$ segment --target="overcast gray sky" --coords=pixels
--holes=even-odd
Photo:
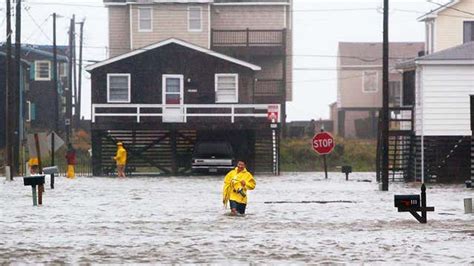
[[[293,101],[288,104],[288,121],[316,119],[329,117],[329,104],[336,101],[336,63],[337,45],[339,41],[366,42],[382,42],[382,12],[383,0],[354,0],[350,1],[332,0],[294,0],[294,78]],[[85,1],[75,0],[25,0],[22,16],[22,38],[24,43],[45,44],[52,44],[52,19],[51,14],[55,12],[63,17],[57,20],[57,43],[66,46],[69,19],[75,14],[77,22],[85,19],[84,34],[84,60],[101,60],[106,59],[107,33],[107,11],[100,0],[89,0]],[[438,6],[425,0],[390,0],[390,41],[424,41],[424,24],[415,19],[430,10]],[[83,116],[90,118],[90,84],[89,75],[84,71],[82,103]],[[1,32],[5,33],[5,2],[2,0]],[[301,68],[311,68],[315,70],[301,70]],[[436,2],[444,3],[448,1],[440,0]],[[5,41],[4,33],[0,40]]]

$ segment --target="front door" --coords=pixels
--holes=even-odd
[[[162,90],[163,92],[163,122],[170,123],[180,123],[184,122],[183,102],[184,102],[183,76],[184,75],[164,75],[162,80],[163,86]]]

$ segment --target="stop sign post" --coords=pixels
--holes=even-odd
[[[322,131],[316,134],[315,135],[312,140],[312,147],[314,151],[320,155],[324,155],[323,156],[325,175],[326,180],[328,177],[327,170],[326,155],[331,153],[334,149],[335,143],[334,139],[330,133],[324,131],[324,130],[320,130]]]

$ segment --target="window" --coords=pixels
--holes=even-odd
[[[378,75],[377,71],[364,71],[363,74],[363,92],[369,93],[373,93],[378,91]]]
[[[474,41],[474,21],[464,21],[463,34],[464,38],[463,39],[463,43],[465,43],[469,42]]]
[[[401,82],[399,81],[390,81],[389,84],[389,102],[390,106],[397,106],[395,107],[401,106]]]
[[[202,8],[200,7],[189,7],[188,10],[188,31],[202,31]]]
[[[108,102],[125,103],[130,103],[130,74],[108,74],[107,96]]]
[[[40,81],[47,81],[51,80],[51,72],[50,70],[51,66],[51,62],[47,61],[35,61],[35,80]]]
[[[238,103],[238,74],[215,74],[215,79],[216,101],[218,103]]]
[[[61,77],[66,77],[68,72],[67,65],[68,67],[67,63],[59,63],[58,76]]]
[[[36,111],[35,108],[35,104],[30,101],[27,101],[27,111],[25,115],[25,118],[27,122],[32,122],[30,121],[35,120],[35,116]]]
[[[152,30],[152,8],[146,7],[148,8],[138,8],[139,30],[141,32],[151,32]]]

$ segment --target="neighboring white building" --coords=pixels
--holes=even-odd
[[[422,178],[422,165],[424,165],[424,178],[447,182],[462,181],[472,178],[474,173],[473,123],[474,85],[474,42],[469,42],[431,54],[397,65],[397,68],[403,72],[403,91],[414,96],[408,97],[406,106],[412,106],[414,114],[414,126],[410,152],[407,156],[411,162],[408,171],[408,176]]]
[[[465,44],[448,49],[419,58],[415,60],[417,66],[416,75],[417,84],[416,82],[415,129],[416,135],[433,136],[469,136],[472,134],[470,122],[471,117],[470,110],[470,98],[474,93],[474,42],[470,42]]]

